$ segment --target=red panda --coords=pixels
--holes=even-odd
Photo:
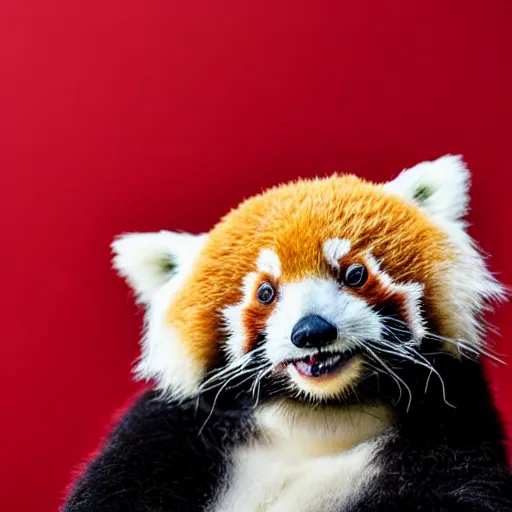
[[[114,267],[127,280],[146,309],[146,328],[136,374],[155,385],[132,407],[76,485],[64,508],[65,512],[101,510],[238,512],[405,510],[512,510],[512,483],[505,455],[503,431],[483,374],[480,359],[487,354],[484,312],[505,293],[487,268],[481,252],[466,231],[465,217],[468,207],[469,172],[460,157],[448,155],[401,172],[391,183],[375,184],[352,175],[299,181],[275,187],[247,200],[226,215],[209,233],[200,235],[166,232],[124,235],[113,241]]]

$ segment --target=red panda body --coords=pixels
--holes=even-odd
[[[115,265],[147,307],[146,330],[137,374],[155,382],[155,390],[142,396],[116,428],[104,448],[77,483],[63,510],[81,512],[96,510],[246,512],[402,510],[512,510],[511,478],[504,452],[502,429],[482,372],[479,356],[485,354],[483,314],[491,301],[504,295],[465,229],[469,174],[459,157],[449,156],[408,169],[388,184],[373,184],[351,175],[299,181],[270,190],[248,200],[227,215],[207,234],[196,236],[166,232],[125,236],[114,242]]]

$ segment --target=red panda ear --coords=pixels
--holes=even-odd
[[[206,239],[206,235],[193,235],[186,233],[177,233],[166,231],[152,233],[133,233],[121,235],[115,239],[111,246],[114,254],[113,261],[113,266],[135,291],[138,302],[148,303],[158,289],[171,279],[177,278],[188,270],[201,250]]]
[[[469,190],[470,174],[461,156],[446,155],[433,161],[422,162],[409,169],[402,171],[396,179],[383,185],[386,191],[399,195],[404,199],[415,204],[429,216],[434,218],[442,224],[443,221],[456,222],[462,219],[467,212],[469,200]]]
[[[485,258],[465,229],[466,225],[463,218],[468,208],[470,174],[460,156],[447,155],[434,161],[424,162],[404,171],[394,180],[384,185],[384,190],[390,193],[397,194],[405,200],[413,203],[422,211],[445,233],[450,244],[456,248],[455,257],[449,264],[441,275],[448,294],[448,309],[458,312],[452,319],[457,338],[476,346],[481,345],[483,332],[481,315],[493,302],[500,301],[506,296],[504,289],[487,268]]]

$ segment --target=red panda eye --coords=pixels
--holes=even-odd
[[[257,297],[260,302],[265,305],[270,304],[274,300],[275,296],[275,290],[273,286],[267,282],[263,282],[259,287],[257,293]]]
[[[366,282],[368,278],[368,273],[367,268],[360,264],[351,264],[346,270],[343,279],[343,283],[348,286],[353,287],[359,287],[363,286]]]

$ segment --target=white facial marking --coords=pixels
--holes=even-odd
[[[279,258],[277,254],[273,251],[269,249],[262,249],[257,260],[257,268],[259,272],[269,274],[277,280],[281,275],[281,266]]]
[[[265,330],[266,342],[264,346],[266,356],[275,368],[284,362],[301,359],[316,352],[315,348],[296,348],[291,341],[291,334],[296,324],[306,315],[318,315],[337,327],[338,335],[336,340],[329,345],[329,351],[335,353],[363,347],[372,340],[379,341],[384,334],[384,319],[379,311],[379,307],[370,305],[363,296],[358,296],[341,286],[332,278],[309,278],[298,282],[282,285],[280,289],[279,299],[267,322]],[[404,298],[404,306],[406,310],[406,323],[411,330],[413,342],[419,343],[424,335],[424,320],[421,309],[421,302],[423,295],[423,286],[418,283],[397,283],[383,270],[375,257],[368,250],[364,256],[368,271],[380,281],[381,285],[388,289],[390,295],[397,293]],[[358,368],[349,362],[343,373],[330,379],[332,385],[310,386],[292,365],[287,367],[289,376],[301,391],[309,395],[320,396],[335,395],[342,390],[347,375],[357,375]],[[337,261],[341,250],[348,250],[348,244],[334,242],[323,249]]]
[[[244,277],[242,287],[242,298],[239,303],[225,307],[221,312],[225,322],[225,328],[228,335],[226,346],[228,354],[231,358],[236,358],[244,355],[244,349],[247,339],[243,321],[243,315],[245,310],[251,303],[253,297],[253,293],[258,279],[258,274],[255,272],[250,272]]]
[[[324,256],[329,263],[335,268],[339,268],[339,260],[344,256],[350,251],[351,244],[348,239],[330,239],[325,242],[323,246],[323,252]]]
[[[337,326],[338,330],[338,340],[331,345],[333,350],[343,351],[350,348],[354,348],[366,339],[372,339],[379,338],[381,334],[381,324],[375,311],[362,299],[340,289],[338,284],[333,279],[318,279],[311,278],[281,286],[279,299],[273,312],[269,318],[265,332],[266,336],[266,355],[274,365],[278,365],[284,361],[305,357],[309,353],[313,354],[315,350],[295,347],[291,342],[291,334],[294,327],[301,318],[309,314],[316,314]]]
[[[377,276],[382,284],[390,290],[390,293],[398,293],[406,298],[407,321],[414,337],[414,341],[419,344],[425,333],[424,320],[421,310],[421,302],[424,290],[424,286],[419,283],[400,283],[394,282],[390,275],[381,270],[379,263],[376,258],[372,255],[370,251],[366,251],[365,258],[369,270],[372,274]]]
[[[291,341],[291,334],[296,324],[306,315],[318,315],[336,326],[338,337],[328,346],[331,352],[343,352],[363,346],[370,340],[380,340],[383,335],[384,320],[377,308],[370,305],[363,296],[358,296],[343,287],[333,278],[309,278],[296,282],[279,286],[279,297],[264,329],[265,341],[262,350],[274,369],[288,361],[297,360],[316,353],[316,348],[297,348]],[[225,307],[221,312],[224,318],[227,335],[226,349],[232,365],[237,364],[246,354],[247,335],[244,323],[244,312],[252,303],[259,276],[259,272],[249,272],[243,280],[242,297],[239,303]],[[407,311],[407,323],[411,330],[414,341],[419,343],[424,333],[423,318],[421,311],[421,301],[423,294],[423,286],[417,283],[397,283],[385,272],[381,268],[379,262],[368,250],[364,255],[368,271],[378,279],[382,285],[388,289],[390,294],[398,293],[405,298],[405,307]],[[357,364],[353,368],[348,364],[343,375],[338,379],[333,377],[331,385],[321,387],[308,385],[292,365],[287,367],[290,378],[303,392],[309,395],[327,396],[336,395],[341,389],[346,375],[358,373]],[[260,254],[257,263],[258,270],[276,275],[280,274],[279,261],[274,251],[264,250]],[[328,241],[324,246],[324,253],[328,255],[332,264],[345,254],[350,248],[350,243],[346,240],[337,239]]]

